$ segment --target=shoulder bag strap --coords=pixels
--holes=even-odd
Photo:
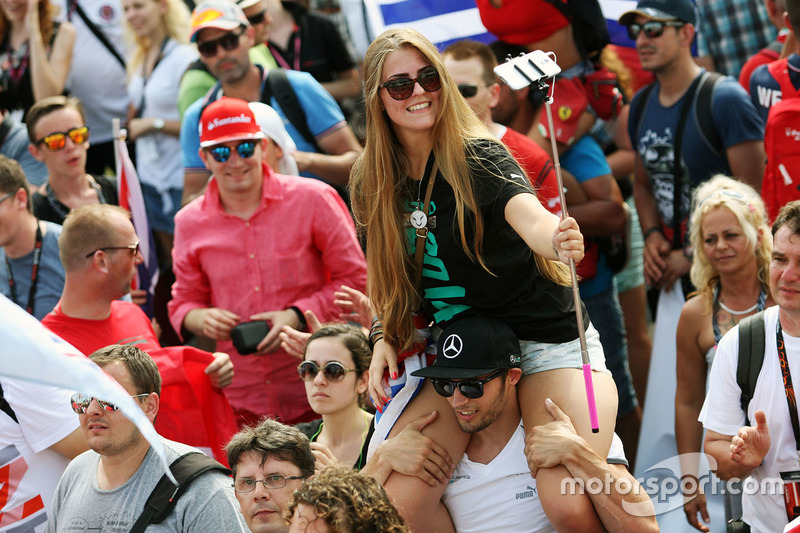
[[[737,383],[741,390],[740,402],[746,417],[746,425],[751,425],[747,414],[749,404],[753,397],[758,377],[763,363],[765,346],[765,335],[764,312],[761,311],[742,320],[739,325],[739,345],[737,369]]]
[[[74,2],[75,10],[80,17],[95,36],[108,50],[117,60],[125,71],[126,68],[126,64],[124,59],[116,49],[110,42],[106,36],[88,17],[76,0]]]

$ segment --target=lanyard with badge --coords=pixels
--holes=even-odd
[[[783,382],[798,456],[798,463],[800,466],[800,422],[798,418],[798,409],[789,366],[780,320],[777,320],[776,335],[777,349]],[[783,485],[784,500],[788,521],[792,521],[800,515],[800,470],[780,472]]]
[[[26,310],[29,314],[33,315],[35,294],[37,287],[39,267],[43,242],[40,224],[38,219],[36,219],[37,228],[31,276],[31,283]],[[14,280],[10,263],[7,255],[5,255],[5,262],[7,271],[11,300],[17,305],[21,306],[16,293],[16,284]]]

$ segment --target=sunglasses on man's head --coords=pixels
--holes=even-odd
[[[474,97],[477,93],[478,87],[474,84],[458,84],[457,88],[461,94],[465,98],[469,98]]]
[[[93,400],[97,400],[98,405],[105,411],[110,412],[116,412],[120,408],[115,404],[101,400],[91,396],[80,393],[74,393],[71,398],[71,406],[74,412],[78,414],[85,414]],[[140,394],[131,396],[133,398],[149,396],[149,393]]]
[[[435,67],[430,66],[421,70],[417,78],[410,78],[406,77],[396,78],[385,82],[379,85],[380,88],[385,88],[390,96],[394,99],[399,101],[407,99],[413,94],[415,82],[417,83],[427,92],[433,92],[438,91],[441,87],[441,82],[439,74]]]
[[[504,369],[497,369],[485,378],[478,380],[468,380],[454,381],[436,378],[431,378],[431,382],[434,388],[439,395],[445,397],[451,397],[457,388],[464,397],[470,399],[476,399],[482,397],[484,390],[484,385],[504,373]]]
[[[348,369],[341,363],[337,361],[331,361],[327,363],[321,369],[314,361],[305,361],[298,366],[298,371],[300,378],[304,381],[313,381],[321,370],[325,379],[329,382],[341,382],[345,377],[348,372],[355,371],[355,369]]]
[[[257,25],[263,23],[266,17],[267,11],[263,10],[261,12],[251,16],[247,16],[247,19],[251,25]]]
[[[642,24],[631,24],[627,26],[628,34],[631,39],[636,40],[641,32],[644,31],[645,36],[648,38],[657,38],[663,35],[664,31],[667,26],[677,27],[681,27],[685,25],[685,23],[678,21],[649,21]]]
[[[229,32],[216,39],[206,41],[197,45],[198,52],[205,57],[212,57],[216,55],[218,50],[218,46],[221,46],[224,50],[229,51],[235,50],[239,45],[239,40],[244,31],[243,29],[237,32]]]
[[[231,147],[225,146],[215,146],[217,147],[207,148],[206,151],[211,154],[215,161],[221,163],[227,162],[230,158],[232,150]],[[252,157],[255,151],[256,143],[255,141],[242,141],[235,148],[241,158],[246,159]]]
[[[49,134],[36,142],[37,146],[43,144],[51,151],[55,151],[63,149],[66,145],[66,138],[68,137],[72,140],[74,144],[81,144],[89,140],[89,130],[88,126],[81,126],[83,127],[73,128],[65,132],[57,132]]]

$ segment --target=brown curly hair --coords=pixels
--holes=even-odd
[[[294,493],[283,518],[290,521],[298,504],[303,503],[314,508],[318,519],[324,520],[332,532],[339,533],[410,533],[398,511],[393,506],[381,485],[374,479],[349,468],[341,467],[329,467],[308,481]]]

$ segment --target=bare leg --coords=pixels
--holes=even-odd
[[[645,398],[652,346],[652,341],[648,330],[647,315],[647,301],[645,284],[626,291],[618,293],[619,302],[622,307],[627,337],[628,353],[628,362],[639,405],[643,410]]]
[[[564,368],[537,373],[523,377],[518,388],[518,393],[525,427],[529,428],[551,422],[553,417],[545,410],[545,399],[550,398],[569,416],[577,432],[601,457],[607,457],[615,425],[617,406],[617,393],[612,377],[605,372],[592,372],[600,429],[600,433],[592,434],[582,371],[574,368]],[[588,495],[562,493],[562,480],[572,478],[565,467],[538,470],[536,478],[539,494],[543,509],[558,532],[605,532]]]
[[[407,476],[394,472],[389,477],[384,485],[385,490],[413,533],[451,533],[455,530],[447,510],[440,501],[446,486],[432,487],[418,478]],[[431,438],[447,449],[454,463],[458,464],[467,446],[470,436],[461,430],[447,400],[437,394],[427,379],[421,390],[406,408],[389,434],[389,439],[401,431],[406,425],[434,409],[438,411],[439,415],[435,422],[423,429],[422,433]]]

